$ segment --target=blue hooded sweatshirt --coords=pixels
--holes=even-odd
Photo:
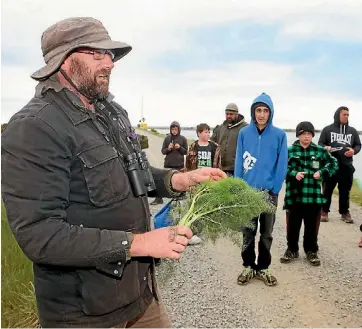
[[[251,115],[252,119],[250,124],[241,130],[238,135],[234,175],[245,180],[249,186],[262,190],[267,190],[274,194],[279,194],[287,172],[288,153],[287,144],[287,137],[284,131],[273,126],[274,107],[271,98],[267,94],[263,93],[255,99],[251,107]],[[260,135],[255,122],[255,111],[252,106],[257,103],[262,103],[267,105],[270,109],[270,116],[267,125]]]

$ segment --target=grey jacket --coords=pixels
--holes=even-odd
[[[2,136],[2,194],[11,228],[21,248],[34,264],[34,281],[41,327],[111,327],[132,319],[142,313],[154,298],[153,289],[147,284],[153,268],[153,259],[148,257],[125,260],[125,248],[130,244],[126,232],[142,233],[150,230],[150,213],[146,197],[134,197],[120,156],[95,125],[97,119],[91,111],[85,109],[79,99],[67,89],[51,90],[33,98],[23,109],[13,116]],[[171,176],[169,171],[153,168],[152,172],[156,183],[157,195],[170,196],[169,180]],[[119,105],[111,101],[117,117],[121,115],[130,131],[131,127],[126,113]]]

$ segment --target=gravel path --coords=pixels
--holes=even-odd
[[[160,290],[174,327],[351,327],[362,327],[362,250],[357,247],[360,236],[359,225],[362,220],[362,208],[355,205],[351,205],[351,213],[356,220],[355,224],[346,224],[339,219],[337,208],[337,198],[334,198],[329,223],[321,223],[319,239],[321,267],[311,267],[306,260],[303,252],[298,260],[290,264],[280,264],[279,259],[286,247],[285,230],[285,216],[280,205],[278,210],[274,233],[271,270],[280,283],[274,287],[269,287],[256,279],[246,286],[239,286],[235,281],[242,268],[242,261],[240,255],[240,248],[227,240],[220,240],[214,245],[210,243],[188,247],[179,262],[164,260],[157,270],[159,279]],[[147,151],[151,164],[162,168],[163,157],[160,152],[162,139],[149,134],[150,147]],[[152,214],[162,206],[151,206]],[[284,196],[282,192],[278,201],[281,205]]]

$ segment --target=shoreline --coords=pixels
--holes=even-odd
[[[158,129],[163,130],[167,130],[171,127],[167,126],[148,126],[147,128],[149,132],[149,130],[153,129],[157,130]],[[182,126],[182,130],[196,130],[196,126]],[[297,131],[293,128],[281,128],[283,131],[288,132],[294,132]],[[321,129],[315,129],[316,134],[317,133],[319,133],[323,130]],[[362,131],[357,131],[359,135],[362,135]],[[211,127],[211,131],[212,130],[216,127]],[[141,128],[137,127],[135,127],[139,129]]]
[[[355,178],[353,182],[353,184],[350,195],[350,199],[358,206],[362,206],[362,191],[359,187],[359,186],[357,182],[357,178]],[[161,138],[164,138],[168,135],[160,133],[154,128],[148,127],[148,130],[137,128],[140,134],[143,130],[144,131],[148,133]],[[191,139],[187,139],[189,145],[195,141]],[[337,187],[334,193],[338,195],[338,190]]]

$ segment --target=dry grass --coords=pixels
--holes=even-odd
[[[350,196],[352,201],[353,201],[357,204],[361,206],[362,206],[362,190],[358,185],[356,180],[355,179],[353,186],[351,190],[351,196]]]
[[[1,291],[1,328],[20,327],[34,328],[39,327],[37,310],[33,284],[33,277],[32,264],[19,247],[12,233],[7,220],[5,209],[2,203],[1,220],[1,260],[2,264]]]

